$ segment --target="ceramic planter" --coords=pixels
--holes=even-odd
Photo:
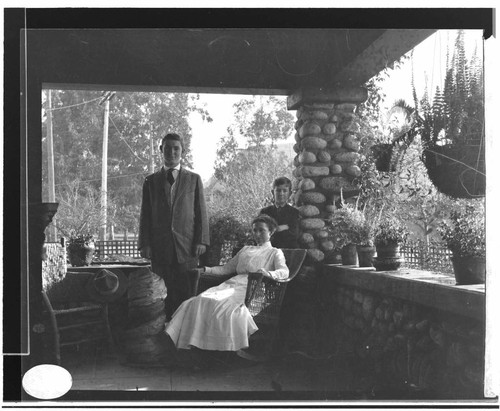
[[[391,271],[399,269],[399,268],[404,260],[400,254],[400,248],[398,243],[383,244],[385,245],[376,244],[376,249],[377,257],[373,261],[373,265],[377,271]]]
[[[358,265],[358,258],[357,254],[356,245],[354,244],[348,244],[342,248],[341,254],[342,258],[342,264],[345,265]]]
[[[359,264],[359,267],[373,267],[373,260],[376,254],[376,248],[372,246],[365,246],[357,245],[357,252]]]
[[[326,264],[342,264],[342,260],[341,251],[337,250],[332,250],[328,252],[325,252],[325,258],[323,262]]]
[[[454,255],[451,257],[457,285],[480,284],[485,284],[486,266],[486,259],[483,257],[468,256],[464,257]]]

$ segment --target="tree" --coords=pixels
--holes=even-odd
[[[273,96],[261,96],[251,99],[245,99],[234,104],[236,122],[234,126],[245,139],[249,147],[256,146],[261,146],[266,143],[270,143],[272,147],[275,147],[277,141],[281,139],[287,139],[292,131],[294,123],[293,116],[287,111],[283,101]]]
[[[234,121],[227,129],[227,135],[223,136],[218,144],[217,157],[215,164],[215,176],[222,188],[212,196],[214,200],[210,204],[210,213],[222,213],[234,217],[241,222],[249,223],[262,207],[269,203],[271,190],[274,179],[280,176],[292,177],[292,158],[282,151],[277,149],[277,141],[287,139],[293,130],[294,119],[292,114],[287,111],[284,101],[274,97],[260,97],[256,100],[244,99],[233,105],[235,110]],[[242,149],[238,148],[237,136],[242,136],[246,144],[246,148]]]
[[[191,131],[188,121],[188,115],[193,112],[197,112],[207,121],[212,121],[208,111],[198,103],[199,96],[179,93],[133,93],[117,92],[110,105],[108,145],[108,197],[115,208],[108,207],[108,215],[115,214],[115,223],[119,228],[132,230],[137,227],[133,220],[138,220],[141,197],[141,189],[145,175],[149,173],[150,148],[149,139],[154,138],[154,167],[160,167],[162,163],[161,153],[158,149],[160,138],[168,132],[177,132],[185,138],[186,148],[183,157],[183,163],[187,168],[192,168],[191,145]],[[66,90],[55,90],[52,96],[56,199],[62,198],[65,187],[79,181],[99,191],[101,184],[101,176],[103,121],[104,106],[100,106],[102,91]],[[47,183],[47,165],[44,161],[42,172],[43,188]],[[46,136],[45,104],[42,108],[43,136]],[[82,190],[81,195],[85,196],[86,192]]]
[[[227,135],[221,138],[216,152],[216,158],[214,168],[214,175],[217,180],[224,181],[229,177],[229,166],[235,162],[237,156],[238,148],[238,144],[234,135],[233,129],[229,126],[227,129]]]
[[[77,179],[59,188],[58,197],[59,205],[55,222],[58,231],[66,238],[75,238],[90,235],[96,237],[102,222],[102,217],[99,191],[94,188],[91,184],[83,183]],[[113,203],[109,203],[108,207],[113,208]]]
[[[422,144],[418,137],[407,150],[405,155],[401,163],[400,172],[398,176],[398,185],[395,184],[392,198],[399,210],[399,214],[402,220],[407,221],[411,226],[414,239],[422,239],[426,245],[429,245],[430,238],[434,235],[439,224],[447,215],[449,208],[453,205],[453,200],[443,194],[439,193],[428,177],[424,164],[421,160]]]
[[[238,151],[234,159],[226,165],[226,172],[222,190],[215,193],[213,202],[209,203],[210,214],[221,214],[235,217],[238,221],[248,224],[261,208],[269,204],[273,180],[281,175],[291,178],[292,166],[291,160],[283,153],[264,146],[251,148]]]

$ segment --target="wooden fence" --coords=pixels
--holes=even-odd
[[[411,268],[448,273],[453,273],[453,268],[451,260],[451,252],[445,245],[435,242],[429,242],[428,248],[423,241],[414,241],[405,243],[401,248],[401,253],[405,261],[404,266]]]
[[[99,240],[95,242],[96,248],[96,255],[102,258],[114,254],[121,255],[125,255],[131,257],[140,257],[140,253],[137,249],[138,240]]]
[[[453,273],[451,261],[451,251],[442,244],[434,242],[431,242],[427,248],[422,241],[412,241],[407,243],[401,247],[401,253],[405,261],[404,266],[411,268],[448,273]],[[126,255],[132,257],[140,257],[137,247],[137,240],[107,240],[105,241],[96,241],[96,249],[99,256],[104,257],[113,254]],[[223,264],[230,258],[224,258]],[[226,253],[230,257],[226,249],[225,257]]]

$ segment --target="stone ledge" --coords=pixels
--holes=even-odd
[[[352,266],[332,265],[324,265],[322,278],[326,281],[332,280],[337,283],[351,286],[397,298],[410,301],[415,303],[484,321],[485,317],[485,285],[456,285],[454,277],[433,272],[403,268],[396,271],[375,271],[374,269],[360,268]]]

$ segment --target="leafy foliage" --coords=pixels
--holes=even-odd
[[[484,217],[484,202],[477,202],[475,205],[469,204],[460,209],[454,210],[450,213],[450,220],[443,222],[439,225],[438,230],[448,247],[455,255],[463,257],[472,256],[484,257],[486,245]]]
[[[366,203],[362,209],[358,208],[359,197],[355,204],[348,202],[341,201],[341,207],[334,212],[331,218],[327,220],[327,230],[337,250],[351,243],[364,246],[373,246],[376,226],[379,218],[379,214],[376,209],[372,208],[370,203]]]
[[[484,133],[484,107],[483,84],[483,68],[476,49],[470,61],[466,57],[464,42],[464,31],[459,29],[452,58],[448,60],[443,90],[437,87],[432,104],[427,89],[419,101],[413,84],[413,96],[418,115],[417,119],[419,131],[424,142],[429,146],[449,144],[468,144],[472,141],[482,140]]]
[[[392,216],[388,215],[382,221],[376,230],[375,239],[375,246],[382,246],[396,243],[400,243],[406,240],[408,233],[404,225],[396,218]]]
[[[69,244],[74,243],[89,243],[97,236],[102,223],[102,214],[99,193],[90,185],[77,180],[65,186],[60,192],[58,212],[55,220],[57,229],[69,240]]]
[[[359,228],[364,225],[365,221],[364,214],[353,205],[348,203],[343,203],[341,208],[335,210],[331,218],[327,222],[327,231],[330,235],[329,238],[333,241],[335,248],[340,249],[347,245],[352,243],[355,244],[359,241]]]
[[[244,99],[234,104],[236,125],[235,126],[240,134],[245,138],[249,147],[259,147],[269,142],[273,147],[279,139],[285,139],[289,136],[293,129],[294,120],[292,114],[287,111],[283,101],[273,96],[258,96],[260,97],[249,99]]]
[[[394,192],[397,196],[398,207],[399,209],[398,216],[404,221],[409,222],[409,228],[411,227],[412,236],[426,240],[435,234],[437,226],[445,217],[447,213],[446,211],[453,203],[452,199],[447,196],[440,193],[429,179],[424,165],[420,158],[422,150],[421,139],[417,137],[407,151],[405,156],[402,161],[397,185],[394,186]]]
[[[227,135],[220,140],[217,151],[217,159],[215,165],[215,177],[219,188],[213,191],[209,205],[210,213],[215,214],[230,215],[247,226],[260,209],[270,203],[270,195],[272,183],[276,177],[283,176],[292,178],[292,159],[287,153],[277,149],[276,144],[278,140],[287,138],[293,129],[293,116],[286,109],[286,104],[275,97],[260,97],[256,100],[244,99],[234,105],[235,111],[234,121],[227,130]],[[246,142],[246,148],[242,149],[238,148],[237,135],[242,136]]]
[[[249,226],[245,225],[232,216],[220,212],[211,215],[209,219],[210,245],[206,253],[203,257],[203,264],[211,266],[219,265],[222,255],[222,249],[225,243],[228,242],[232,243],[237,247],[243,246],[250,242],[251,238],[251,234]]]
[[[232,216],[244,224],[249,225],[250,221],[255,217],[261,208],[268,204],[271,191],[272,183],[276,177],[281,176],[291,177],[292,166],[291,161],[284,153],[273,150],[269,147],[263,146],[238,151],[233,159],[225,167],[224,179],[221,183],[221,188],[211,193],[212,200],[209,204],[210,214],[220,213]]]
[[[137,93],[117,92],[110,103],[108,138],[108,215],[113,217],[113,224],[120,229],[136,230],[139,217],[142,184],[146,175],[153,170],[161,166],[163,161],[159,147],[160,140],[167,132],[177,132],[185,138],[185,146],[182,162],[188,168],[192,167],[191,145],[191,129],[188,122],[188,116],[192,113],[197,113],[207,121],[212,121],[208,111],[198,103],[199,96],[179,93],[155,93],[143,92]],[[80,186],[79,196],[83,199],[90,187],[95,191],[100,191],[104,108],[101,104],[102,91],[62,90],[51,90],[52,100],[51,108],[53,132],[56,201],[64,202],[68,187]],[[47,90],[43,94],[43,143],[46,139],[48,106]],[[43,191],[46,196],[48,168],[44,161],[42,172]],[[43,158],[47,158],[46,144],[43,144]],[[79,204],[75,204],[75,210],[79,210]],[[85,183],[85,190],[80,183]]]

